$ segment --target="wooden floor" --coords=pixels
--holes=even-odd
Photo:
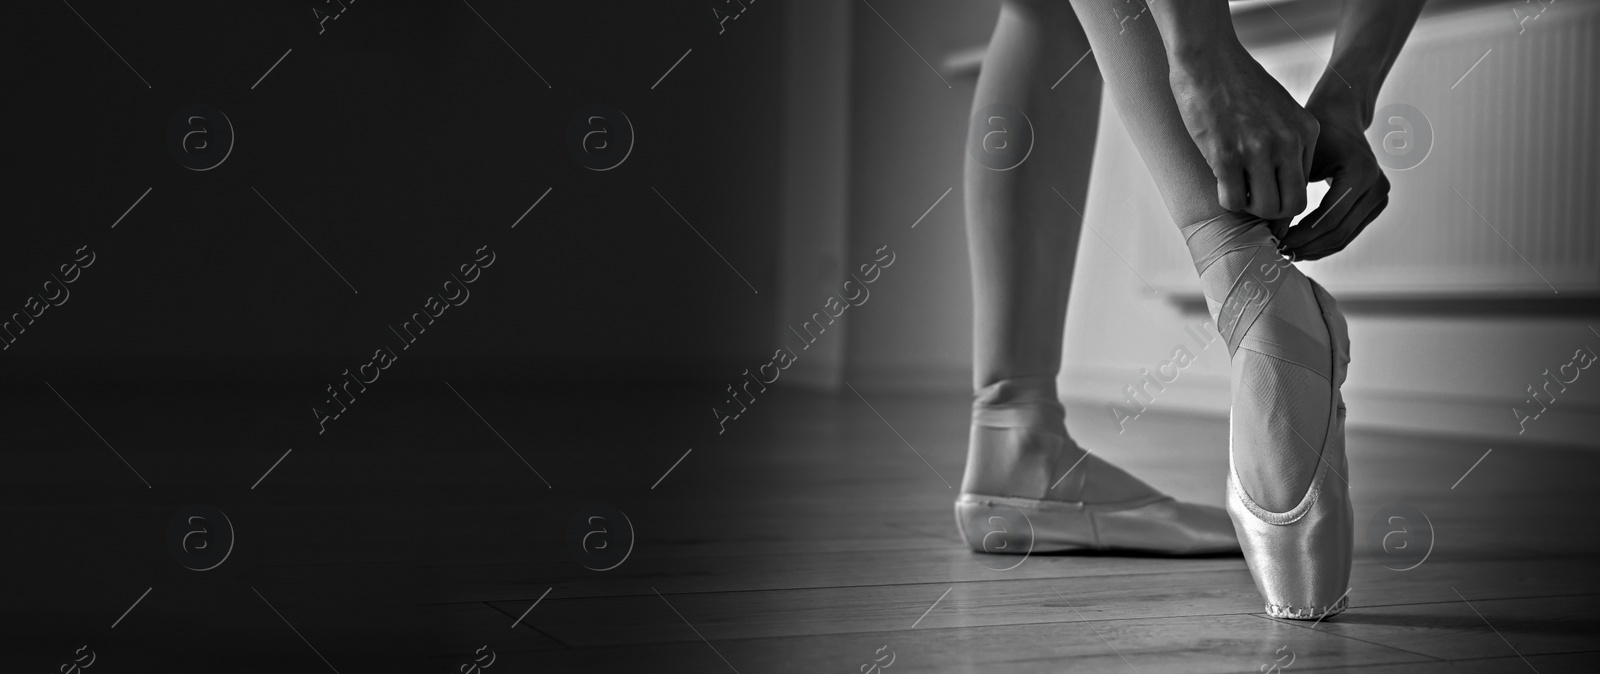
[[[254,489],[245,488],[280,456],[278,396],[167,394],[77,386],[61,390],[95,432],[51,396],[22,404],[43,453],[9,452],[1,459],[8,558],[5,659],[43,672],[86,644],[99,656],[93,674],[167,667],[166,671],[451,671],[493,651],[492,672],[872,672],[884,672],[1279,671],[1594,671],[1600,661],[1600,621],[1589,609],[1600,597],[1600,538],[1592,507],[1600,450],[1484,445],[1476,442],[1353,434],[1348,443],[1359,540],[1348,613],[1316,624],[1268,619],[1240,557],[1176,558],[1075,554],[1006,559],[972,554],[958,540],[951,512],[965,449],[967,401],[963,397],[817,396],[774,389],[722,436],[704,431],[693,394],[548,401],[518,388],[457,383],[460,399],[440,384],[397,386],[351,414],[350,426],[294,451]],[[1220,504],[1225,460],[1225,421],[1153,413],[1119,437],[1094,409],[1072,409],[1070,426],[1086,445],[1179,497]],[[161,547],[159,533],[176,505],[206,502],[225,510],[239,533],[235,556],[214,572],[179,569]],[[596,573],[575,562],[564,542],[572,515],[591,503],[624,511],[638,536],[632,555],[617,569]],[[1434,533],[1432,552],[1417,569],[1390,571],[1360,538],[1378,507],[1404,503],[1424,511]],[[152,483],[148,488],[96,438],[96,431]]]

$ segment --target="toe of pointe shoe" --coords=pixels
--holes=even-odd
[[[1347,485],[1326,477],[1329,470],[1325,461],[1318,471],[1311,488],[1298,506],[1286,513],[1267,512],[1252,501],[1239,485],[1236,474],[1230,474],[1228,511],[1240,533],[1246,561],[1256,585],[1266,603],[1265,611],[1273,617],[1300,620],[1316,620],[1342,612],[1347,608],[1353,544],[1353,513]],[[1327,458],[1344,468],[1342,441],[1335,443],[1333,456]]]
[[[1341,597],[1331,605],[1318,607],[1280,605],[1268,603],[1265,607],[1266,612],[1273,617],[1282,619],[1301,620],[1319,620],[1341,613],[1348,608],[1348,597]]]
[[[1163,554],[1186,555],[1238,552],[1240,547],[1227,513],[1219,508],[1176,501],[1169,496],[1159,495],[1127,502],[1100,504],[964,494],[954,504],[959,528],[971,548],[977,552],[1015,554],[1083,549],[1151,552]]]

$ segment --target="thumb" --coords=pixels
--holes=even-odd
[[[1271,220],[1268,221],[1269,230],[1281,245],[1290,228],[1293,217],[1289,217]]]
[[[1288,240],[1280,239],[1280,243],[1292,249],[1296,249],[1323,233],[1337,229],[1342,224],[1359,195],[1353,193],[1357,182],[1347,176],[1335,176],[1331,182],[1330,189],[1316,208],[1307,214]]]

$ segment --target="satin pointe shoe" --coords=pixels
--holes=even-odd
[[[1346,377],[1349,354],[1348,327],[1331,294],[1274,253],[1277,245],[1263,222],[1250,223],[1246,214],[1229,214],[1224,221],[1202,223],[1184,228],[1222,337],[1226,337],[1233,360],[1235,386],[1230,414],[1230,460],[1227,481],[1227,511],[1234,524],[1250,571],[1270,617],[1316,621],[1346,610],[1353,550],[1354,520],[1347,479],[1344,427],[1346,411],[1339,389]],[[1314,453],[1317,463],[1305,491],[1289,509],[1278,512],[1262,507],[1245,486],[1237,455],[1242,448],[1278,460],[1308,461]],[[1323,336],[1307,330],[1326,330]]]
[[[1354,515],[1346,477],[1348,470],[1343,429],[1346,413],[1341,394],[1335,392],[1329,428],[1311,485],[1298,504],[1286,512],[1270,512],[1258,505],[1241,485],[1230,451],[1227,510],[1233,521],[1258,591],[1265,598],[1265,611],[1272,617],[1301,620],[1317,620],[1343,612],[1348,606],[1348,587],[1353,555]],[[1344,323],[1330,295],[1312,282],[1321,309],[1334,337],[1340,358],[1335,377],[1336,386],[1344,380],[1344,362],[1348,362],[1348,340],[1342,335]]]
[[[1228,517],[1221,508],[1177,501],[1092,453],[1079,449],[1065,432],[1064,409],[1055,396],[1054,377],[1006,379],[980,390],[975,399],[969,456],[961,493],[955,503],[956,523],[968,545],[976,552],[1019,554],[1073,550],[1131,551],[1179,555],[1236,552],[1240,548]]]

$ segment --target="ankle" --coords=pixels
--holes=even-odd
[[[1029,375],[995,380],[975,390],[972,407],[973,425],[1001,428],[1027,428],[1065,434],[1064,409],[1058,397],[1054,375]]]

